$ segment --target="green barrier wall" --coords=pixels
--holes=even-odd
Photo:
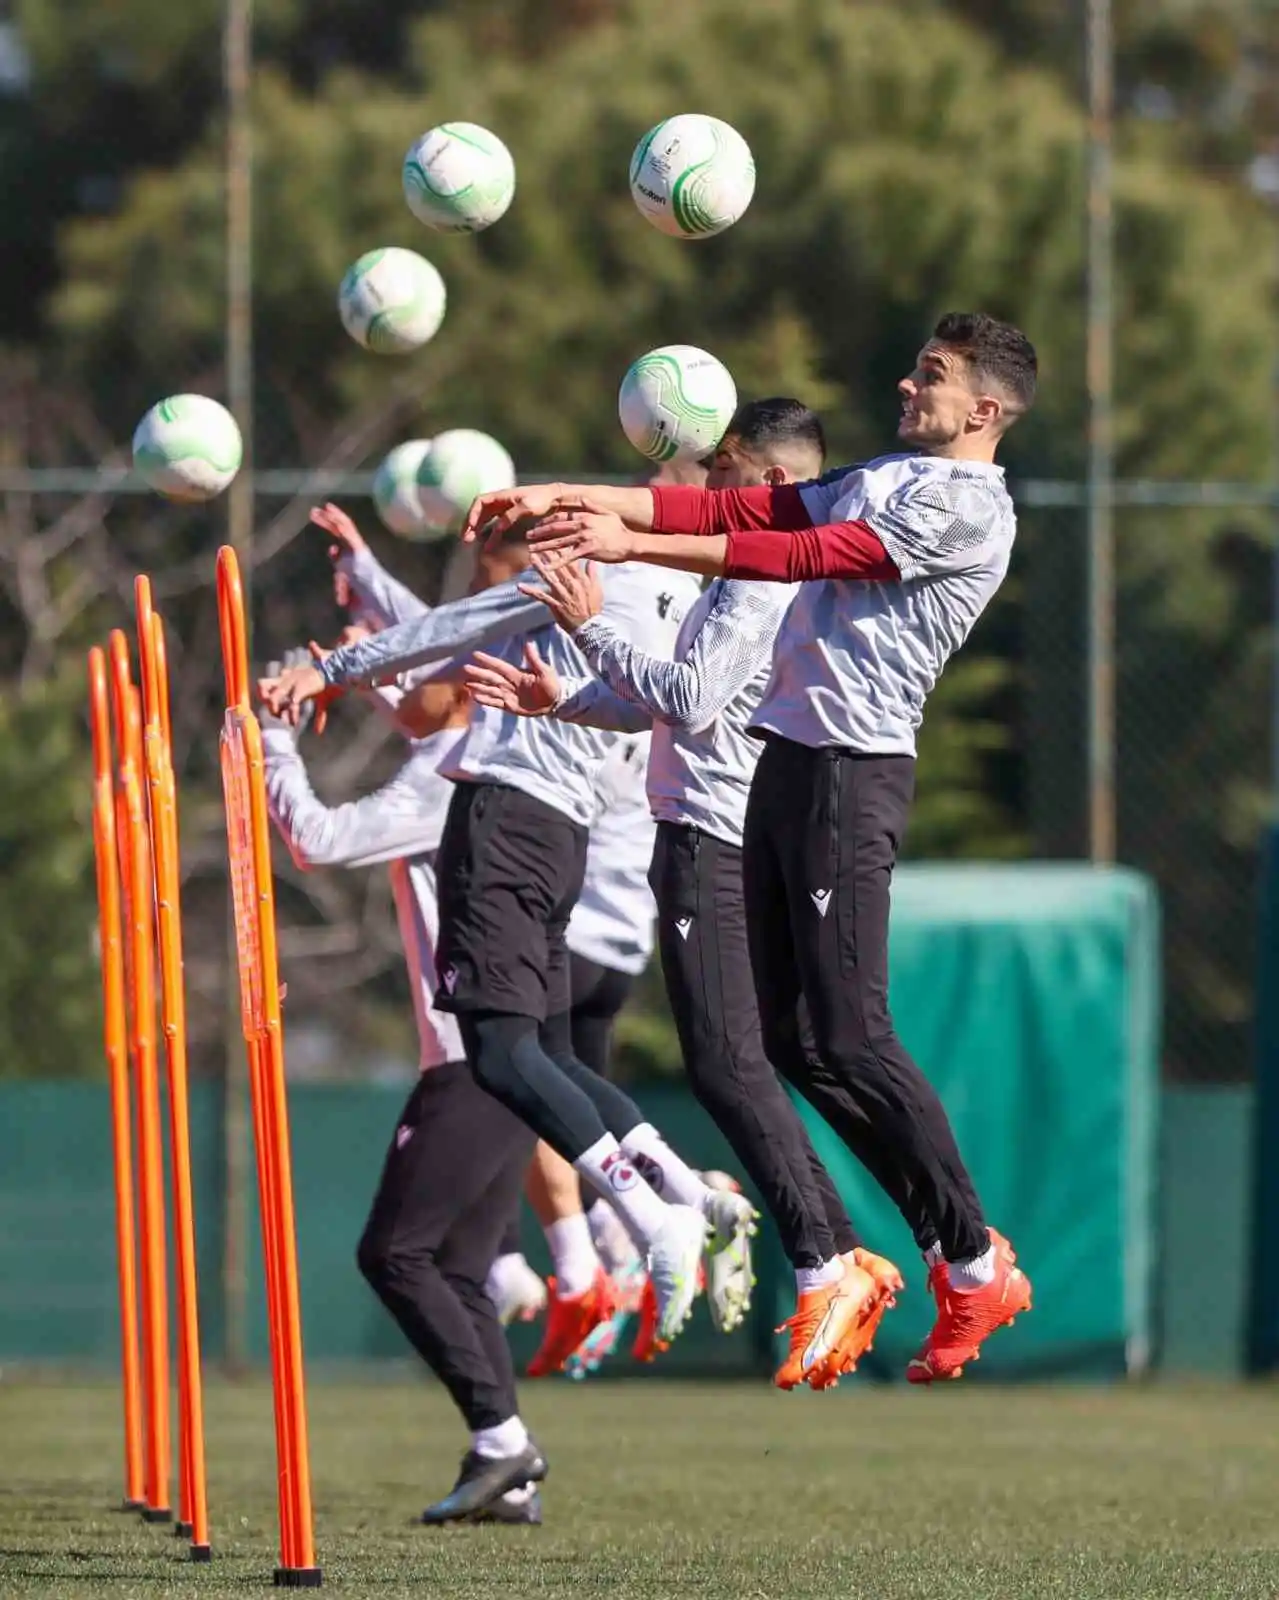
[[[1142,1361],[1152,1337],[1151,1254],[1155,1237],[1156,909],[1150,886],[1137,876],[1064,868],[918,869],[900,871],[895,902],[893,1001],[901,1033],[941,1091],[996,1223],[1009,1228],[1035,1278],[1038,1309],[1008,1338],[994,1342],[981,1370],[1006,1375],[1117,1371]],[[107,1097],[103,1084],[0,1084],[0,1360],[113,1361],[117,1348],[113,1219]],[[404,1090],[295,1085],[290,1093],[307,1357],[316,1362],[402,1356],[399,1337],[355,1271],[354,1246]],[[832,1166],[869,1241],[894,1255],[908,1274],[910,1290],[885,1325],[869,1370],[894,1374],[929,1322],[922,1271],[898,1220],[822,1124],[813,1135]],[[704,1312],[653,1373],[763,1371],[771,1355],[772,1326],[793,1308],[789,1276],[770,1229],[761,1238],[757,1319],[752,1329],[730,1340],[712,1335]],[[193,1094],[192,1117],[204,1349],[213,1358],[222,1351],[222,1121],[217,1087],[200,1083]],[[643,1109],[700,1165],[734,1166],[724,1142],[680,1085],[642,1090]],[[257,1241],[250,1264],[250,1352],[260,1360],[267,1351]],[[518,1330],[521,1353],[533,1331]]]
[[[1010,1336],[993,1341],[978,1370],[984,1376],[1117,1372],[1146,1366],[1151,1351],[1158,1065],[1158,912],[1153,886],[1139,874],[1065,866],[904,867],[895,878],[890,998],[900,1035],[939,1090],[994,1226],[1007,1230],[1034,1279],[1037,1309]],[[848,1199],[857,1225],[872,1247],[890,1255],[907,1271],[909,1290],[884,1326],[866,1370],[898,1374],[932,1321],[910,1236],[883,1195],[820,1122],[812,1117],[814,1140]]]

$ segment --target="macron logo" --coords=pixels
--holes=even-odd
[[[456,967],[450,966],[443,971],[442,978],[446,991],[451,995],[455,992],[458,979],[458,973]]]
[[[831,890],[810,891],[810,896],[820,916],[824,918],[827,912],[831,897]]]
[[[395,1141],[397,1149],[402,1149],[411,1138],[414,1130],[411,1126],[402,1125],[397,1128]]]
[[[677,930],[682,938],[687,941],[692,924],[692,918],[690,917],[676,919],[675,925]]]

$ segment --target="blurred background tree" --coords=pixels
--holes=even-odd
[[[678,28],[656,28],[634,0],[575,0],[574,4],[260,0],[257,8],[255,309],[260,467],[340,462],[368,469],[394,439],[470,424],[501,436],[525,472],[630,472],[640,465],[615,426],[615,385],[630,359],[651,345],[688,340],[716,350],[747,394],[795,392],[823,409],[838,459],[876,454],[893,437],[896,380],[938,311],[977,303],[1030,329],[1043,358],[1042,404],[1008,442],[1012,477],[1075,478],[1084,466],[1081,48],[1078,14],[1044,0],[685,0]],[[33,366],[41,428],[10,414],[2,442],[8,464],[90,463],[124,450],[135,418],[165,391],[219,387],[224,307],[219,5],[20,0],[0,45],[0,238],[7,261],[2,336]],[[1270,470],[1273,228],[1252,186],[1276,128],[1266,67],[1276,46],[1275,16],[1259,0],[1119,3],[1118,419],[1124,475],[1264,482]],[[1221,884],[1237,884],[1256,844],[1266,617],[1256,595],[1263,527],[1247,515],[1199,510],[1125,517],[1120,534],[1126,646],[1123,703],[1147,731],[1124,740],[1125,858],[1157,866],[1169,897],[1173,986],[1191,1008],[1182,1055],[1235,1061],[1241,1000],[1224,975],[1247,964],[1247,934]],[[929,705],[911,850],[916,856],[1078,853],[1082,843],[1081,523],[1027,514],[1015,577]],[[43,562],[46,585],[72,600],[35,618],[19,545],[0,549],[13,625],[3,646],[17,707],[39,699],[95,631],[120,620],[133,570],[156,574],[183,653],[180,717],[196,1009],[207,1045],[220,1029],[222,916],[213,738],[219,681],[207,586],[222,515],[123,497],[108,505],[41,502],[35,533],[80,517],[85,530]],[[328,1022],[352,1048],[408,1029],[385,897],[362,885],[294,881],[284,868],[298,968],[290,974],[296,1014]],[[681,107],[723,115],[752,142],[761,174],[754,208],[727,236],[678,246],[640,223],[625,187],[626,162],[640,131]],[[398,165],[412,137],[449,116],[490,124],[515,151],[520,189],[507,219],[474,239],[427,235],[402,205]],[[335,284],[355,254],[388,243],[423,249],[445,273],[451,304],[441,336],[421,354],[391,364],[358,351],[336,322]],[[254,602],[262,651],[333,627],[322,543],[298,534],[305,508],[265,504]],[[322,787],[377,774],[396,752],[354,724],[316,752]],[[38,768],[71,793],[83,762],[70,701],[47,705]],[[655,1003],[629,1029],[634,1059],[652,1064],[671,1050]],[[443,552],[395,546],[379,542],[407,579],[438,585]],[[1195,764],[1227,744],[1240,757],[1219,786],[1192,785]],[[53,1034],[26,1061],[93,1069]]]

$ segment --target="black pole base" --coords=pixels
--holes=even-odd
[[[193,1532],[193,1525],[189,1522],[185,1522],[180,1520],[175,1522],[173,1530],[175,1537],[184,1538],[190,1538]]]
[[[128,1513],[141,1513],[145,1508],[146,1503],[142,1500],[130,1499],[125,1498],[122,1502],[119,1509],[123,1512]]]
[[[170,1508],[157,1508],[149,1506],[143,1506],[141,1513],[142,1519],[148,1523],[154,1524],[167,1523],[173,1521],[173,1514]]]
[[[193,1544],[190,1549],[189,1558],[193,1563],[208,1563],[212,1561],[212,1552],[209,1544]]]
[[[274,1575],[274,1583],[276,1587],[319,1588],[322,1584],[323,1578],[322,1569],[318,1567],[308,1568],[276,1568]]]

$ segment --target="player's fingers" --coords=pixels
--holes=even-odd
[[[530,669],[539,675],[544,675],[547,670],[546,665],[535,642],[531,639],[526,642],[525,649],[525,659]]]
[[[499,680],[513,685],[517,684],[521,676],[520,669],[510,663],[482,652],[475,652],[471,662],[485,670]]]

